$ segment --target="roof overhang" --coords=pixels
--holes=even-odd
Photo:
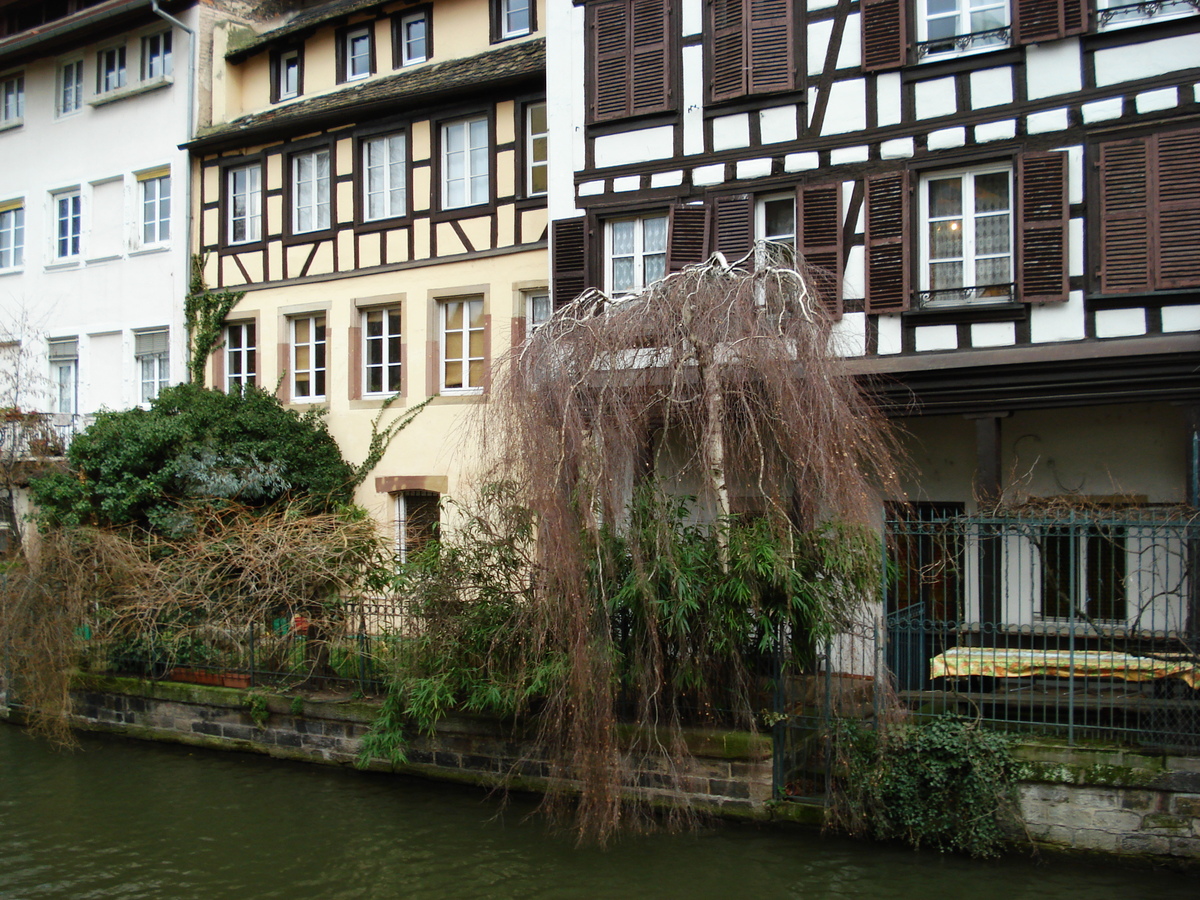
[[[33,59],[56,54],[65,50],[102,39],[108,35],[143,22],[152,14],[151,0],[111,0],[74,14],[0,40],[0,68],[18,65]],[[160,6],[177,8],[195,2],[195,0],[160,0]]]

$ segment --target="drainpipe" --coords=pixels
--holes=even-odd
[[[158,0],[151,0],[151,8],[154,14],[188,35],[190,67],[188,75],[187,125],[186,140],[191,140],[195,135],[196,82],[198,78],[198,58],[199,50],[196,32],[177,18],[160,8]],[[189,152],[185,175],[184,209],[185,213],[184,234],[185,240],[184,265],[185,293],[190,283],[191,272],[192,230],[192,186],[190,152]],[[190,379],[190,337],[186,333],[185,323],[184,364],[185,381]]]

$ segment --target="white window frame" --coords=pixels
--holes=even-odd
[[[108,93],[125,87],[127,82],[127,59],[126,48],[124,44],[99,49],[96,55],[96,95]]]
[[[78,412],[78,339],[75,337],[50,339],[47,343],[51,383],[54,389],[53,402],[53,412],[75,416]],[[57,347],[71,350],[70,354],[61,354],[55,353]]]
[[[1014,282],[1015,202],[1013,167],[1009,162],[950,170],[941,170],[923,174],[919,183],[918,219],[920,254],[920,291],[932,291],[931,265],[938,260],[931,259],[930,225],[934,218],[930,214],[930,186],[933,182],[957,177],[962,179],[962,204],[960,217],[940,217],[949,221],[960,218],[962,223],[962,289],[984,287],[977,283],[976,264],[981,259],[1007,256],[1009,263],[1007,284]],[[1008,211],[978,214],[974,211],[975,177],[1005,172],[1008,176]],[[1009,220],[1008,254],[979,254],[976,250],[976,220],[990,217],[996,215],[1007,215]],[[925,301],[925,306],[950,306],[1011,301],[1013,295],[1007,291],[1002,294],[983,295],[972,298],[954,297],[939,300],[935,295]],[[952,261],[957,258],[946,257],[941,261]]]
[[[347,30],[342,36],[344,60],[343,81],[349,81],[360,80],[368,77],[372,74],[373,38],[372,28],[368,25]],[[365,40],[365,68],[359,72],[356,67],[356,62],[364,59],[363,55],[354,53],[356,41],[361,38]]]
[[[289,349],[291,376],[291,398],[293,402],[322,403],[326,398],[328,370],[327,343],[328,335],[326,314],[322,312],[292,317],[289,322],[290,345]],[[307,322],[308,337],[305,341],[298,338],[299,326]],[[307,350],[308,363],[301,367],[301,350]],[[301,385],[306,381],[307,385],[305,392],[301,394]]]
[[[546,196],[548,187],[548,110],[546,101],[528,104],[525,108],[525,128],[526,196]],[[535,130],[535,114],[539,109],[541,113],[543,130],[539,131]],[[539,170],[542,174],[544,186],[540,190],[535,187],[536,175]]]
[[[1163,0],[1157,3],[1132,3],[1128,0],[1097,0],[1096,21],[1098,30],[1104,31],[1139,25],[1149,21],[1161,22],[1196,14],[1196,7],[1187,0]]]
[[[0,271],[15,270],[20,269],[24,263],[24,231],[25,211],[23,202],[11,205],[0,205]]]
[[[498,0],[499,25],[498,30],[501,39],[509,39],[527,35],[532,32],[533,16],[533,0]]]
[[[539,327],[547,322],[553,313],[553,307],[550,294],[548,289],[543,288],[523,292],[527,333],[531,334]]]
[[[59,64],[56,88],[57,102],[57,111],[59,116],[65,116],[79,111],[83,106],[83,67],[84,63],[82,59],[73,59]]]
[[[332,155],[328,147],[296,153],[291,156],[291,232],[295,235],[328,230],[331,226],[331,208],[330,171]]]
[[[362,214],[364,222],[403,217],[407,214],[407,135],[402,132],[366,138],[362,143]]]
[[[957,0],[954,12],[930,12],[929,0],[918,0],[918,54],[923,59],[937,59],[996,49],[1011,45],[1011,30],[1006,37],[979,38],[971,41],[968,36],[977,33],[984,33],[997,29],[982,29],[978,32],[973,31],[971,24],[972,13],[1001,10],[1003,24],[996,27],[1010,29],[1012,24],[1010,0]],[[931,44],[931,22],[936,20],[940,22],[953,20],[954,35],[941,35]]]
[[[169,242],[170,236],[171,202],[171,178],[169,172],[139,178],[139,196],[141,212],[139,232],[141,247],[161,246]]]
[[[610,219],[605,222],[605,290],[613,296],[621,296],[638,291],[666,274],[666,255],[669,242],[669,217],[664,211]],[[614,256],[614,229],[627,223],[633,223],[633,245],[631,253]],[[661,249],[653,247],[647,250],[646,245],[647,224],[660,219],[663,223],[663,244]],[[616,261],[625,259],[632,259],[632,275],[629,285],[619,285],[616,276]],[[661,274],[655,274],[660,267],[656,261],[648,272],[646,264],[648,257],[661,257]]]
[[[167,30],[143,36],[141,40],[141,77],[143,81],[171,76],[173,72],[173,39],[171,30]]]
[[[398,304],[361,310],[362,358],[362,383],[364,396],[388,396],[402,392],[402,331],[401,308]],[[372,388],[372,375],[377,376],[379,387]]]
[[[225,328],[225,389],[227,393],[235,389],[241,389],[244,385],[256,385],[257,369],[256,323],[252,321],[227,324]]]
[[[398,48],[399,52],[399,66],[407,66],[426,62],[429,58],[430,17],[427,10],[408,14],[402,17],[399,22]],[[418,25],[422,28],[419,38],[410,37],[410,29]],[[413,47],[419,44],[420,52],[414,52]]]
[[[300,70],[300,50],[294,48],[280,53],[275,62],[277,69],[276,73],[278,97],[279,101],[293,99],[301,95]],[[290,72],[292,77],[288,78]]]
[[[793,192],[770,194],[757,197],[755,201],[755,232],[756,241],[767,241],[792,247],[793,259],[786,264],[793,265],[797,241],[796,227],[797,223],[796,194]],[[786,204],[791,212],[791,224],[789,229],[768,228],[768,204]],[[767,262],[765,248],[756,243],[755,250],[755,264],[762,265]],[[729,260],[730,264],[736,260]]]
[[[82,253],[82,194],[79,187],[52,193],[54,230],[52,259],[57,262],[70,261],[79,259]]]
[[[161,390],[170,384],[169,346],[169,329],[163,328],[135,332],[135,362],[137,366],[140,388],[140,403],[148,404],[156,398]],[[147,349],[146,343],[154,346]]]
[[[487,116],[475,116],[441,124],[441,189],[442,209],[455,209],[489,203],[491,186],[490,171],[490,124]],[[461,171],[457,176],[454,172],[457,163],[461,163]]]
[[[262,240],[262,165],[258,162],[228,169],[226,173],[226,244],[231,245],[251,244]],[[244,229],[241,237],[236,236],[239,225]],[[237,183],[244,177],[244,186]]]
[[[0,77],[0,124],[17,124],[23,120],[25,100],[24,73],[19,72]]]
[[[487,368],[485,311],[483,297],[468,297],[441,299],[438,305],[439,326],[440,372],[439,383],[440,393],[450,395],[473,395],[482,393]],[[449,324],[452,310],[458,305],[462,305],[462,326],[452,329]],[[451,357],[447,356],[451,336],[457,336],[461,342],[461,349],[458,355]],[[455,385],[448,378],[448,371],[453,364],[460,367],[460,384]],[[473,335],[480,335],[480,354],[471,353],[471,339]],[[471,376],[471,363],[480,363],[478,383],[474,383]],[[478,310],[479,326],[471,326],[473,308]]]

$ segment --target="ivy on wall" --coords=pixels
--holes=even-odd
[[[190,352],[188,366],[189,380],[195,383],[203,383],[206,364],[209,357],[219,346],[226,317],[235,305],[245,296],[245,292],[231,291],[213,292],[208,289],[203,276],[205,257],[198,254],[192,256],[189,290],[185,302],[185,320],[190,339]]]

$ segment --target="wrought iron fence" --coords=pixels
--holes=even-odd
[[[1005,730],[1056,735],[1071,741],[1093,738],[1171,749],[1200,750],[1200,524],[1186,516],[1153,509],[994,518],[947,515],[936,509],[918,509],[912,515],[888,521],[888,562],[885,597],[887,624],[886,660],[901,704],[914,714],[953,712],[977,717]]]

